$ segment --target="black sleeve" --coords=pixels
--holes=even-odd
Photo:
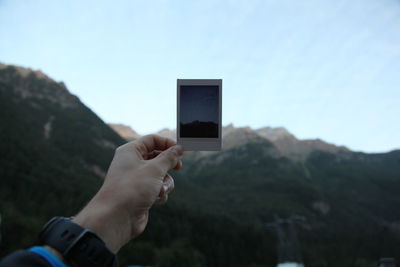
[[[0,267],[51,267],[51,265],[43,258],[39,255],[35,253],[27,251],[23,250],[25,251],[18,251],[11,254],[7,256],[3,259],[0,262]]]

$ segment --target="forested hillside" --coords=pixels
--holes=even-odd
[[[219,153],[204,154],[186,153],[183,171],[172,173],[177,185],[166,206],[152,208],[149,225],[144,234],[127,245],[119,254],[121,263],[157,266],[254,266],[275,266],[278,260],[301,260],[308,266],[373,266],[380,257],[400,257],[400,150],[382,154],[355,153],[345,149],[318,151],[319,146],[307,147],[307,157],[286,157],[282,151],[288,151],[288,143],[275,144],[262,138],[251,139],[249,134],[246,142],[231,146]],[[0,65],[0,199],[1,229],[0,257],[18,248],[24,248],[32,245],[43,223],[54,215],[73,216],[87,202],[100,186],[116,147],[125,142],[76,97],[70,94],[63,83],[57,83],[42,73],[19,67]],[[278,229],[284,229],[288,224],[292,232],[286,235],[290,248],[279,243]]]
[[[2,235],[1,250],[2,255],[17,248],[29,246],[35,239],[39,229],[51,216],[60,215],[71,216],[75,214],[90,197],[94,194],[101,184],[103,176],[107,169],[115,148],[125,142],[104,124],[94,113],[87,108],[75,97],[70,94],[62,83],[56,83],[41,73],[9,66],[0,66],[0,184],[0,212],[2,219],[1,231]]]

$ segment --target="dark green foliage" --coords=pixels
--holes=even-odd
[[[2,235],[1,250],[3,254],[15,249],[31,245],[44,222],[53,216],[58,215],[70,216],[76,214],[97,190],[103,181],[92,169],[95,165],[105,172],[112,157],[114,149],[96,144],[96,140],[107,140],[116,146],[125,142],[105,125],[96,115],[81,104],[70,108],[62,108],[59,104],[40,97],[31,97],[23,98],[16,90],[17,86],[40,94],[40,89],[54,90],[53,94],[57,97],[57,90],[65,90],[61,85],[38,78],[32,74],[22,78],[13,67],[0,70],[0,105],[2,109],[0,116],[0,213],[2,217],[2,224],[1,229]],[[51,120],[51,133],[46,139],[44,125]]]
[[[303,257],[307,266],[361,266],[372,263],[385,256],[400,258],[400,239],[399,228],[400,214],[398,210],[400,203],[400,151],[383,154],[372,154],[354,153],[334,154],[315,152],[303,163],[295,162],[282,158],[275,158],[264,152],[261,144],[249,144],[244,146],[196,161],[197,168],[191,164],[181,172],[176,174],[176,183],[180,190],[176,192],[170,202],[184,202],[197,210],[211,212],[215,214],[229,214],[234,220],[255,225],[262,225],[273,221],[272,215],[277,214],[282,217],[301,216],[305,220],[298,223],[297,227]],[[321,207],[317,203],[324,203],[326,210]],[[276,247],[275,241],[268,244]]]

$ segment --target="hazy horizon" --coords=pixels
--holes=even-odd
[[[223,79],[223,126],[232,123],[239,127],[283,127],[300,139],[319,139],[357,151],[372,152],[384,152],[400,148],[400,76],[397,72],[400,68],[400,2],[393,0],[317,1],[299,1],[281,0],[215,1],[209,0],[198,2],[160,0],[152,2],[122,1],[79,1],[57,2],[46,0],[35,1],[31,0],[21,1],[1,0],[0,5],[0,61],[6,64],[14,64],[41,70],[57,81],[63,81],[72,92],[105,121],[125,124],[142,134],[152,133],[164,128],[176,128],[176,79]]]

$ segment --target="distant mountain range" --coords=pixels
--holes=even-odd
[[[120,263],[163,267],[204,266],[256,267],[276,266],[277,261],[300,260],[307,266],[377,266],[377,260],[382,257],[400,257],[400,151],[376,154],[359,153],[318,140],[299,140],[283,128],[239,128],[229,125],[223,128],[224,149],[220,152],[206,152],[186,153],[183,159],[184,167],[180,172],[171,171],[176,187],[166,206],[152,208],[148,227],[143,235],[126,246],[119,254]],[[70,93],[62,82],[56,82],[41,72],[22,67],[0,64],[0,202],[1,226],[0,257],[15,249],[31,246],[44,222],[54,215],[69,216],[75,215],[98,189],[102,182],[116,147],[129,140],[140,136],[128,127],[111,125],[121,136],[117,134],[75,96]],[[173,130],[163,129],[159,134],[170,137],[176,136]]]
[[[292,159],[303,160],[314,151],[322,151],[334,153],[343,152],[350,152],[350,150],[343,146],[338,146],[331,144],[319,139],[305,140],[299,140],[292,134],[282,127],[272,128],[274,127],[265,127],[257,129],[253,129],[249,127],[235,127],[232,123],[222,128],[223,146],[224,150],[229,149],[246,144],[256,142],[262,142],[266,140],[272,143],[276,149],[276,156],[284,156]],[[128,140],[132,140],[141,136],[129,126],[120,124],[115,124],[109,123],[108,125],[122,137]],[[155,133],[156,134],[176,140],[176,130],[164,129]]]

